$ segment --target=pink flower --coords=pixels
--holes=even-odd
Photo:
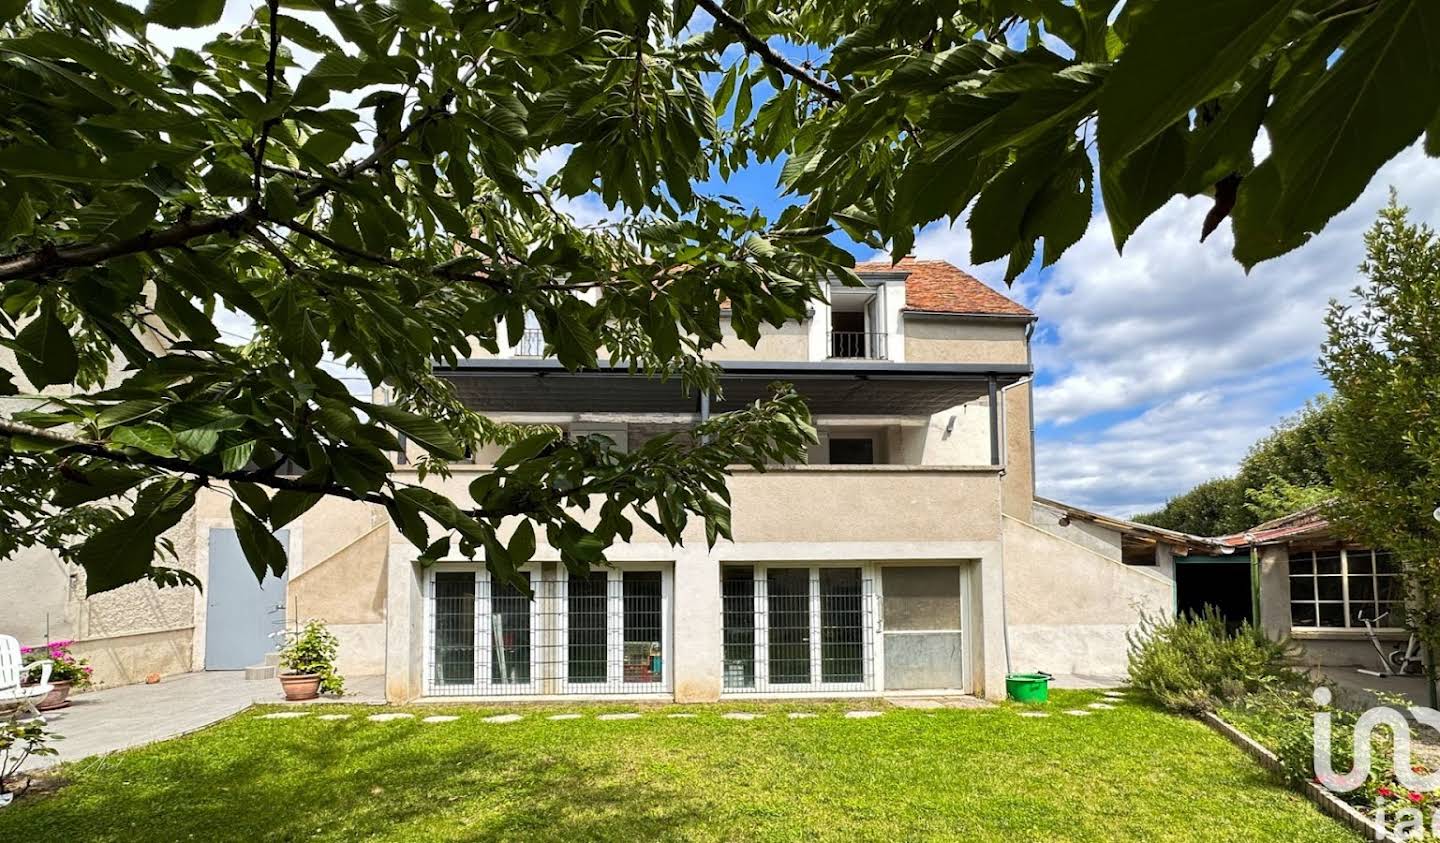
[[[1408,797],[1411,802],[1415,804],[1422,802],[1424,798],[1422,794],[1413,791],[1408,793]]]
[[[1377,794],[1383,797],[1389,798],[1393,796],[1394,792],[1390,788],[1382,786],[1377,789]]]

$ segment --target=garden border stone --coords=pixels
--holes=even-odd
[[[1398,836],[1386,829],[1378,835],[1377,823],[1317,783],[1307,781],[1302,788],[1302,793],[1326,814],[1371,839],[1388,843],[1406,843],[1405,839]],[[1204,712],[1200,719],[1256,760],[1262,767],[1275,772],[1281,772],[1281,764],[1277,755],[1231,724],[1212,712]]]

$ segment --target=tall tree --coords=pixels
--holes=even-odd
[[[1332,302],[1327,319],[1328,335],[1320,364],[1347,409],[1336,417],[1327,449],[1337,497],[1327,508],[1330,518],[1347,536],[1394,552],[1410,593],[1406,620],[1425,642],[1434,704],[1435,653],[1440,644],[1440,501],[1440,341],[1440,244],[1430,227],[1413,223],[1393,198],[1366,236],[1367,256],[1361,268],[1367,280],[1355,290],[1353,303]]]
[[[1038,258],[1051,264],[1086,231],[1097,177],[1117,246],[1172,195],[1214,194],[1207,232],[1233,212],[1237,257],[1249,264],[1294,248],[1358,195],[1377,167],[1420,136],[1440,112],[1440,8],[1427,0],[866,0],[562,0],[546,4],[419,0],[263,0],[241,26],[196,48],[161,49],[155,32],[214,24],[225,0],[150,0],[143,13],[119,0],[0,2],[0,340],[15,353],[0,391],[54,387],[65,393],[0,420],[0,542],[44,541],[87,567],[91,590],[178,573],[155,567],[154,546],[205,485],[224,485],[256,573],[286,564],[269,534],[327,494],[381,504],[426,558],[481,552],[502,576],[533,552],[533,526],[502,548],[495,531],[502,518],[522,515],[579,567],[628,534],[628,510],[676,540],[688,516],[704,518],[712,540],[728,532],[722,466],[792,459],[813,433],[793,392],[714,422],[692,444],[664,443],[621,456],[496,424],[468,412],[428,369],[519,334],[530,311],[565,366],[594,366],[600,357],[706,389],[716,374],[703,360],[726,311],[741,338],[801,316],[827,274],[853,281],[851,256],[827,239],[837,232],[900,255],[910,250],[916,227],[967,209],[977,263],[1008,256],[1011,278]],[[515,443],[464,506],[395,480],[388,458],[397,430],[428,448],[427,472],[485,442]],[[756,161],[784,161],[780,185],[794,202],[769,216],[696,186]],[[392,407],[357,399],[319,365],[330,354],[397,397]],[[615,221],[582,229],[556,210],[556,198],[584,195],[606,203]],[[228,313],[254,324],[255,341],[239,346],[221,332]],[[599,528],[582,530],[566,506],[600,503]],[[569,150],[555,177],[539,179],[531,162]],[[1272,154],[1257,166],[1250,153],[1263,123]]]

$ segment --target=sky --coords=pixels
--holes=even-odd
[[[1100,205],[1086,235],[1052,267],[1027,271],[1009,290],[1003,286],[1004,262],[973,266],[963,217],[954,227],[938,222],[921,230],[913,250],[917,257],[948,260],[1037,312],[1039,320],[1034,341],[1037,492],[1075,505],[1123,517],[1151,510],[1202,481],[1233,472],[1250,445],[1328,386],[1316,367],[1328,302],[1346,298],[1360,279],[1357,269],[1363,255],[1362,236],[1394,186],[1417,220],[1440,224],[1440,163],[1413,147],[1383,167],[1357,202],[1333,220],[1322,234],[1292,253],[1246,271],[1229,256],[1233,241],[1227,223],[1202,245],[1198,236],[1209,200],[1175,198],[1140,227],[1119,255]],[[779,164],[750,166],[727,181],[703,186],[773,213],[785,204],[777,190]],[[220,31],[233,30],[249,18],[251,3],[230,1],[220,25],[175,33],[152,26],[151,35],[161,45],[198,47]],[[567,201],[565,208],[582,223],[604,218],[608,212],[595,196]],[[569,150],[547,151],[535,165],[542,177],[559,169]],[[846,242],[859,260],[882,257]]]

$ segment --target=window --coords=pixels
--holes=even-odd
[[[870,465],[875,464],[874,451],[874,440],[870,438],[829,438],[829,464],[844,465]]]
[[[746,693],[869,690],[874,686],[873,655],[874,618],[871,579],[859,566],[776,566],[727,566],[722,568],[723,688],[729,692]]]
[[[495,579],[486,570],[446,565],[430,574],[427,610],[426,695],[477,695],[650,693],[667,690],[670,621],[667,608],[670,574],[657,568],[605,569],[574,575],[560,568],[542,574],[538,565],[520,573],[525,587]]]
[[[623,453],[628,452],[628,429],[625,423],[614,423],[612,424],[581,424],[573,425],[569,431],[570,438],[577,441],[588,438],[597,438],[609,449]]]
[[[1392,555],[1387,551],[1374,551],[1366,549],[1329,549],[1325,550],[1293,552],[1290,556],[1290,579],[1292,628],[1365,628],[1362,618],[1374,621],[1384,615],[1377,625],[1381,627],[1396,628],[1404,626],[1404,601],[1401,583]]]

